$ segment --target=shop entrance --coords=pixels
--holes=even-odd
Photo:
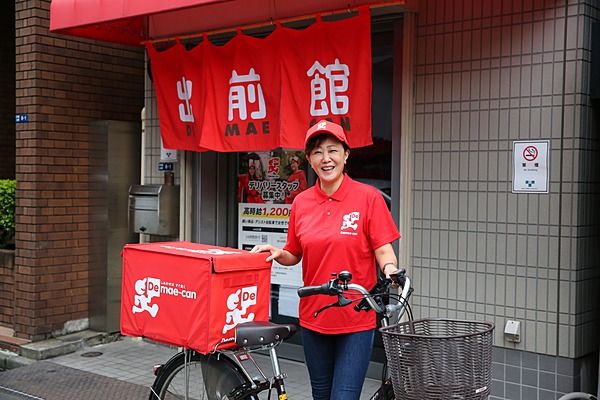
[[[283,175],[276,177],[278,181],[287,181],[294,172],[291,168],[292,159],[297,156],[309,187],[315,183],[315,176],[308,166],[301,151],[269,151],[264,152],[230,153],[194,153],[194,170],[196,174],[193,193],[192,240],[201,243],[209,243],[237,248],[248,248],[241,235],[244,231],[252,228],[251,224],[239,216],[244,212],[239,207],[256,204],[256,208],[263,208],[275,204],[281,204],[280,214],[285,214],[288,193],[284,190],[282,199],[274,192],[273,198],[257,199],[256,187],[248,187],[251,180],[262,180],[271,172],[268,160],[277,159]],[[392,171],[398,169],[399,155],[392,152],[400,136],[400,132],[392,132],[393,119],[398,118],[392,107],[394,86],[394,45],[394,26],[398,25],[396,20],[372,24],[372,89],[372,120],[373,146],[352,149],[347,167],[349,176],[378,188],[391,210],[399,200],[392,193],[398,193],[399,182],[392,181]],[[271,318],[274,322],[297,323],[297,301],[296,288],[301,284],[292,272],[283,278],[274,279],[271,292]],[[280,353],[283,357],[303,361],[300,335],[297,335],[280,347]],[[377,332],[369,377],[379,378],[383,359],[383,347],[379,333]],[[277,231],[279,225],[275,225],[267,230],[256,229],[256,235],[264,236],[266,241],[273,237],[285,241],[285,230]],[[272,243],[282,248],[285,242]],[[285,284],[288,277],[291,284]]]

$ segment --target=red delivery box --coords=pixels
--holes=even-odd
[[[269,321],[270,275],[271,264],[265,261],[267,254],[250,252],[238,249],[193,243],[184,241],[137,244],[126,244],[122,252],[123,264],[122,295],[120,329],[122,334],[148,338],[158,342],[189,348],[205,354],[215,350],[234,346],[234,327],[241,322],[252,321]]]

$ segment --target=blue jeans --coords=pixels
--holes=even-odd
[[[370,359],[374,336],[374,330],[345,334],[322,334],[303,328],[301,329],[305,357],[312,388],[312,395],[314,400],[359,400]]]

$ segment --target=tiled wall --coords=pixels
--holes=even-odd
[[[597,354],[593,354],[577,359],[565,358],[496,347],[493,354],[492,387],[493,399],[554,400],[563,394],[573,391],[582,391],[595,394],[598,389],[593,385],[597,378],[597,369],[598,361]]]
[[[513,354],[544,356],[551,360],[576,359],[598,351],[598,322],[600,259],[597,247],[600,221],[594,208],[600,183],[594,154],[598,155],[597,114],[588,97],[591,21],[598,18],[598,1],[524,1],[422,0],[417,25],[415,130],[414,137],[413,229],[412,272],[416,285],[415,302],[419,315],[488,320],[496,323],[495,344],[504,355],[494,368],[503,368],[503,379],[512,380],[512,371],[526,375],[526,365],[514,362]],[[512,193],[512,146],[516,140],[549,140],[550,185],[548,194]],[[546,385],[545,375],[539,377],[536,396],[512,397],[511,383],[494,385],[493,398],[553,399],[566,386],[558,384],[560,374],[556,368],[548,372],[554,385]],[[507,319],[521,321],[521,344],[505,342],[503,331]]]
[[[144,120],[145,140],[144,147],[145,151],[144,162],[144,169],[142,172],[142,176],[144,184],[164,184],[164,172],[158,171],[158,166],[161,161],[161,145],[159,121],[157,106],[155,99],[155,93],[153,84],[148,74],[146,74],[145,81],[145,97]],[[181,157],[184,151],[179,151],[179,161],[174,163],[175,184],[179,184],[179,176]]]
[[[167,178],[164,171],[159,171],[158,167],[161,162],[161,139],[158,112],[154,86],[149,74],[145,73],[145,106],[143,112],[143,128],[144,132],[142,145],[144,150],[143,151],[142,183],[147,185],[154,184],[164,184]],[[177,151],[178,156],[176,162],[173,163],[174,170],[169,172],[174,174],[173,183],[181,186],[181,165],[184,161],[185,151]],[[184,240],[184,236],[172,236],[140,235],[141,242],[151,242],[175,240]],[[189,218],[182,209],[180,204],[180,226],[186,223],[185,218]],[[185,191],[180,191],[180,197],[185,197]]]

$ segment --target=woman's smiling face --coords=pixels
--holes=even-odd
[[[294,159],[295,160],[291,160],[289,164],[293,172],[297,171],[299,166],[297,161]]]
[[[322,185],[332,185],[341,184],[343,177],[344,167],[350,151],[344,149],[343,143],[329,134],[326,139],[322,141],[319,145],[312,150],[307,158],[312,168],[317,174]]]

